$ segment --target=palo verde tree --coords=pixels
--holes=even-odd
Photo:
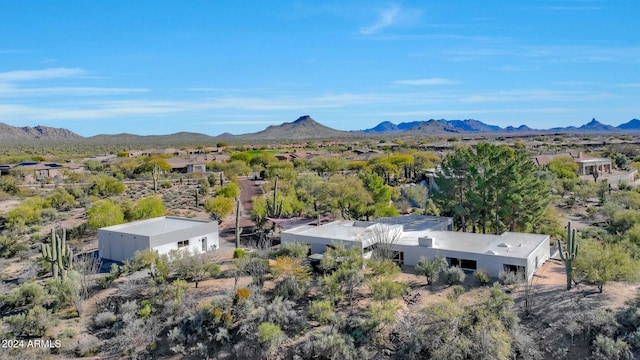
[[[443,211],[443,215],[453,216],[460,229],[467,232],[467,225],[472,225],[472,231],[481,230],[484,234],[491,228],[497,235],[506,230],[512,231],[529,229],[532,225],[543,213],[548,203],[549,190],[545,182],[536,175],[537,168],[524,152],[505,146],[499,146],[487,143],[479,143],[475,149],[468,147],[460,147],[445,157],[441,166],[442,170],[436,178],[437,188],[433,197]]]

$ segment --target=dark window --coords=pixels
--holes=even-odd
[[[202,252],[206,252],[207,250],[207,237],[203,237],[201,240],[202,250]]]
[[[183,240],[185,241],[180,241],[176,244],[178,244],[178,248],[188,247],[189,245],[189,240]]]
[[[393,251],[393,256],[392,261],[398,265],[399,266],[405,265],[404,264],[404,253],[399,251]]]
[[[525,268],[524,266],[520,266],[508,264],[503,264],[504,271],[506,272],[521,273],[525,273]]]
[[[447,257],[446,259],[450,267],[459,267],[463,269],[470,270],[477,270],[477,261],[475,260],[466,259],[452,258]]]

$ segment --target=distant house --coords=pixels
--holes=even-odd
[[[218,222],[214,221],[199,220],[186,218],[165,216],[156,218],[106,227],[98,229],[98,245],[100,258],[118,261],[131,260],[136,252],[151,249],[161,254],[167,254],[172,250],[189,249],[193,255],[203,253],[219,248]]]
[[[202,173],[206,172],[206,164],[196,161],[190,159],[176,158],[170,158],[165,160],[172,168],[171,172],[184,173],[194,173],[198,172]]]
[[[394,261],[401,265],[415,266],[421,257],[431,259],[438,255],[445,257],[450,266],[458,266],[467,271],[485,270],[491,276],[497,278],[501,271],[521,271],[530,279],[538,268],[550,257],[550,237],[545,235],[509,232],[498,235],[457,232],[452,231],[452,218],[442,217],[409,215],[395,218],[383,218],[373,222],[341,220],[318,226],[312,225],[305,225],[282,231],[281,240],[283,244],[295,242],[308,244],[312,253],[320,254],[337,242],[349,247],[355,246],[361,247],[364,255],[370,254],[374,245],[371,239],[371,234],[381,228],[387,227],[399,229],[401,234],[398,242],[393,245]]]
[[[85,169],[85,166],[81,164],[71,163],[63,163],[63,164],[43,162],[23,162],[12,166],[11,169],[21,170],[24,174],[27,181],[34,181],[40,179],[60,179],[64,176],[65,172],[78,173],[84,173]]]

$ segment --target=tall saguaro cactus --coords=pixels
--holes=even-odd
[[[235,246],[236,248],[240,248],[240,235],[242,231],[242,230],[239,225],[239,221],[240,203],[240,199],[236,197],[236,206],[235,213],[236,211],[235,218]]]
[[[72,264],[73,252],[66,243],[66,230],[62,228],[62,235],[58,236],[54,227],[51,232],[51,244],[42,244],[41,248],[43,259],[51,264],[53,277],[57,279],[60,273],[63,280],[66,279],[67,271],[72,269]]]
[[[267,201],[266,204],[267,216],[273,218],[278,218],[282,215],[283,203],[282,199],[279,204],[277,203],[278,183],[278,177],[276,176],[274,184],[273,197],[271,202]]]
[[[565,265],[567,280],[567,290],[570,290],[572,286],[573,276],[573,264],[578,254],[578,249],[579,247],[576,241],[575,234],[575,229],[571,230],[571,223],[569,222],[567,226],[567,242],[566,247],[563,251],[563,244],[561,240],[558,240],[558,247],[561,259]]]

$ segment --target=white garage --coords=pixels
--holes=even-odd
[[[203,253],[219,248],[218,222],[178,217],[163,216],[155,218],[106,227],[98,229],[99,253],[101,258],[116,261],[121,261],[132,259],[136,251],[142,251],[151,248],[160,254],[166,254],[175,249],[188,250],[193,254]]]

